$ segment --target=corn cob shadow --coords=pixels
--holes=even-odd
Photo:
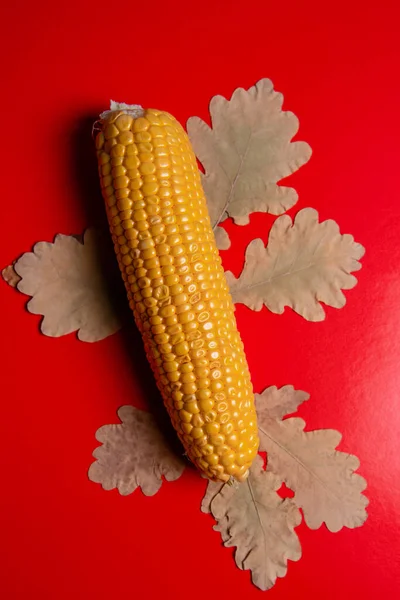
[[[71,144],[71,168],[75,178],[80,207],[84,212],[88,224],[95,226],[100,233],[96,259],[105,283],[104,287],[111,305],[120,318],[122,325],[121,331],[117,335],[131,366],[133,376],[138,383],[149,410],[153,415],[168,447],[178,456],[184,456],[184,449],[176,435],[156,384],[144,351],[141,335],[136,326],[127,300],[125,288],[120,273],[109,231],[109,227],[99,184],[96,154],[93,149],[92,134],[92,128],[97,116],[89,115],[81,117],[72,129],[73,133]],[[127,398],[122,404],[130,404],[134,403],[134,398]]]
[[[130,315],[132,324],[125,326],[118,334],[131,367],[135,379],[139,384],[143,398],[145,398],[146,403],[149,410],[152,414],[161,433],[169,449],[177,456],[183,457],[185,453],[184,448],[178,438],[172,424],[169,416],[166,410],[160,393],[156,385],[152,371],[143,349],[143,343],[141,335],[133,321],[132,315]],[[192,466],[189,460],[187,460],[187,466]],[[129,403],[129,398],[124,404]]]
[[[109,302],[122,325],[129,324],[132,320],[130,311],[126,301],[126,294],[120,274],[109,232],[109,227],[101,196],[98,180],[98,172],[96,155],[93,151],[92,130],[96,117],[92,115],[85,115],[78,119],[71,129],[73,133],[70,142],[71,153],[70,158],[71,168],[76,184],[76,197],[79,203],[79,208],[84,212],[86,224],[93,226],[99,234],[95,260],[104,283],[103,288]],[[82,242],[83,236],[78,237]]]
[[[97,115],[91,115],[87,114],[80,117],[71,128],[72,134],[70,141],[70,159],[72,171],[76,184],[77,192],[76,197],[79,203],[79,207],[84,213],[86,223],[108,233],[109,229],[99,187],[97,161],[93,146],[92,134],[93,124],[97,120]],[[111,241],[108,245],[111,250],[110,255],[112,255],[113,249]],[[118,265],[114,268],[118,273]]]

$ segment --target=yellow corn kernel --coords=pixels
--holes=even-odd
[[[245,480],[259,445],[253,392],[243,346],[236,325],[234,310],[211,227],[205,199],[195,157],[186,134],[178,122],[168,112],[131,108],[104,113],[101,122],[102,131],[95,137],[101,185],[111,232],[123,278],[128,292],[129,303],[144,340],[146,351],[165,404],[190,460],[212,480],[227,481],[230,477]]]

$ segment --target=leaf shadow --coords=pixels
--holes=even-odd
[[[70,166],[76,185],[76,190],[80,207],[84,212],[86,222],[97,229],[100,233],[96,259],[99,265],[101,273],[104,278],[104,289],[113,308],[120,317],[122,325],[121,330],[116,334],[131,365],[132,374],[138,384],[142,395],[150,411],[153,415],[168,447],[178,456],[184,455],[184,449],[177,436],[163,403],[161,395],[156,385],[153,373],[146,357],[141,336],[134,322],[133,316],[128,304],[126,293],[115,255],[99,183],[98,171],[92,131],[97,115],[86,115],[79,118],[72,129]]]

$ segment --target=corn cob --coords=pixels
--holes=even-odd
[[[143,338],[145,350],[168,413],[190,460],[210,479],[226,481],[233,477],[240,481],[246,478],[259,444],[252,386],[242,342],[236,326],[234,310],[212,229],[195,157],[186,133],[173,116],[162,111],[112,103],[111,109],[100,116],[96,145],[101,186],[115,250],[134,318]]]

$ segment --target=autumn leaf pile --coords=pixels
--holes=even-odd
[[[195,152],[204,169],[202,181],[219,250],[227,250],[232,243],[222,225],[229,216],[238,225],[247,225],[250,213],[265,212],[277,216],[270,231],[267,245],[260,239],[252,240],[247,247],[243,270],[237,278],[229,271],[226,276],[234,302],[256,311],[266,308],[279,315],[288,307],[308,321],[321,321],[326,317],[321,303],[338,309],[344,306],[346,299],[342,291],[352,289],[358,282],[352,273],[359,270],[364,250],[349,234],[342,234],[334,220],[319,222],[317,211],[309,207],[298,212],[293,221],[285,212],[297,203],[296,191],[278,183],[310,160],[311,149],[304,141],[291,142],[298,129],[298,121],[293,113],[282,110],[283,96],[274,90],[270,80],[264,79],[248,90],[237,89],[230,100],[217,96],[210,103],[211,127],[195,116],[189,119],[187,128]],[[245,483],[209,483],[200,507],[205,512],[212,513],[225,546],[234,546],[237,567],[251,571],[253,583],[262,590],[269,590],[278,578],[286,575],[288,561],[301,558],[301,545],[295,530],[302,520],[313,530],[325,524],[331,532],[361,526],[366,518],[365,480],[356,473],[360,463],[356,457],[336,450],[342,436],[335,430],[307,431],[304,420],[291,416],[309,395],[288,385],[278,389],[272,385],[256,396],[260,449],[267,456],[266,467],[261,456],[257,457]],[[122,325],[115,298],[115,268],[110,268],[99,233],[89,228],[81,238],[58,234],[53,242],[40,242],[3,271],[3,279],[32,298],[26,306],[31,313],[43,315],[41,332],[55,338],[75,331],[81,341],[95,342],[115,333]],[[187,463],[167,446],[152,414],[124,405],[118,412],[121,423],[102,426],[95,434],[101,445],[94,450],[95,461],[89,468],[89,478],[107,490],[115,488],[123,495],[131,494],[139,487],[145,495],[154,495],[164,480],[173,481],[180,477]],[[282,499],[278,492],[284,482],[294,497]]]

